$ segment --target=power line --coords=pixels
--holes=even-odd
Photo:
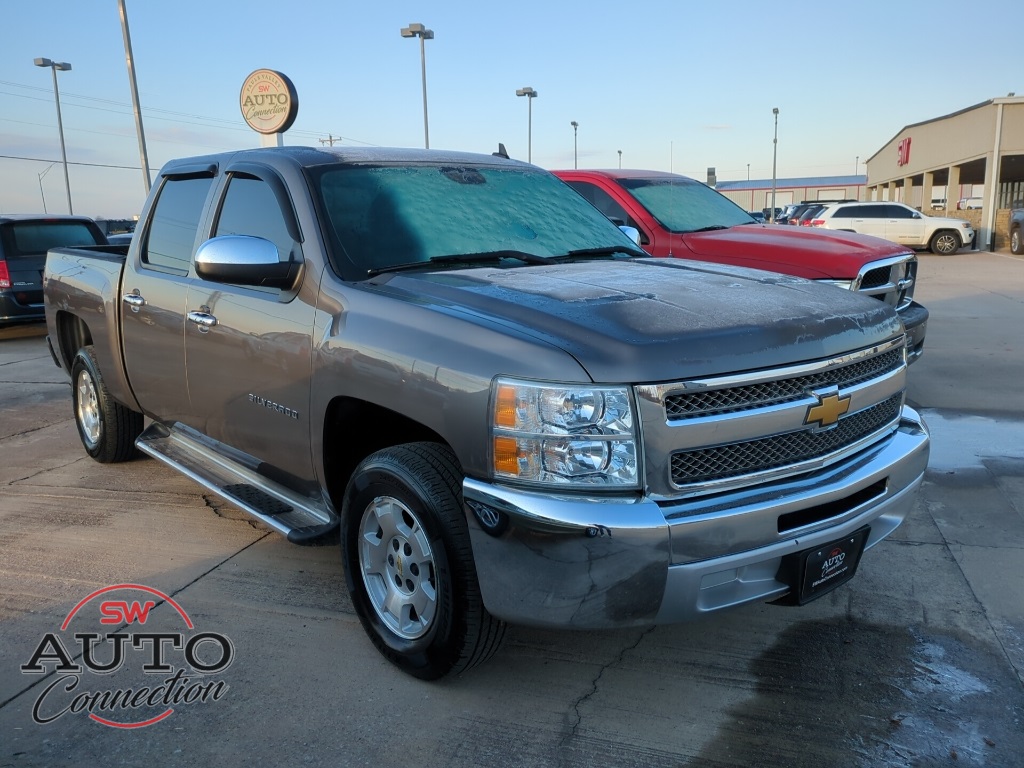
[[[68,165],[105,168],[136,170],[141,170],[141,166],[130,166],[96,163],[78,162],[69,160]],[[56,163],[63,162],[59,159],[54,160],[41,158],[0,154],[0,159],[11,159],[35,162]],[[159,168],[152,168],[149,170],[159,171]]]
[[[203,127],[214,127],[251,133],[251,129],[243,121],[216,117],[212,117],[151,107],[143,107],[142,111],[150,119],[156,119]],[[114,100],[62,91],[61,96],[62,105],[85,109],[89,109],[127,115],[133,114],[133,107],[129,104]],[[0,79],[0,85],[4,85],[49,94],[49,89]],[[76,104],[68,99],[78,99],[125,108],[126,112],[82,104]],[[318,140],[323,131],[311,131],[298,129],[288,132],[292,135]],[[0,94],[41,101],[50,101],[49,97],[36,97],[0,90]],[[333,137],[335,141],[343,141],[369,146],[380,146],[373,143],[349,137]],[[160,115],[169,115],[175,117],[164,117]],[[196,119],[203,122],[191,122]],[[179,118],[192,118],[185,120]]]

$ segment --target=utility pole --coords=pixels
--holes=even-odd
[[[333,147],[335,142],[339,143],[343,140],[339,137],[335,137],[331,134],[329,134],[329,137],[325,139],[323,138],[318,139],[322,145],[329,145]]]

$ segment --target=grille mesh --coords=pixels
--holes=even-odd
[[[892,268],[889,266],[869,270],[863,277],[860,288],[862,290],[874,288],[885,285],[891,281],[891,274]]]
[[[725,446],[674,453],[671,459],[671,481],[678,486],[745,475],[774,469],[826,456],[853,444],[895,421],[900,413],[903,393],[898,393],[887,400],[840,420],[834,428],[819,432],[799,431]]]
[[[672,421],[695,417],[742,411],[797,400],[807,396],[808,391],[829,386],[849,387],[898,369],[903,365],[903,348],[895,348],[883,354],[843,366],[812,374],[774,381],[719,390],[705,390],[669,395],[665,400],[667,418]]]

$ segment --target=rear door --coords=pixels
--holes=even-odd
[[[190,172],[185,170],[162,179],[161,186],[143,232],[135,234],[141,245],[126,262],[120,308],[122,323],[124,359],[130,383],[137,400],[145,412],[156,419],[167,422],[188,421],[190,410],[185,369],[184,319],[190,266],[204,218],[207,201],[214,179],[214,168],[207,168]]]
[[[866,203],[857,205],[841,206],[836,212],[830,225],[831,229],[848,229],[858,233],[884,238],[886,234],[885,218],[887,205],[880,203]]]
[[[192,426],[209,436],[260,461],[260,471],[299,490],[312,490],[315,478],[310,445],[310,393],[313,327],[317,290],[300,292],[301,281],[294,289],[239,286],[195,278],[188,291],[185,341]],[[242,164],[227,168],[226,187],[213,223],[211,235],[244,235],[260,237],[276,244],[280,260],[302,261],[302,238],[287,189],[275,172],[261,166]]]

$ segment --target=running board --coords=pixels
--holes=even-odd
[[[292,543],[308,543],[332,531],[338,525],[338,517],[332,509],[271,480],[252,469],[215,450],[212,446],[198,439],[199,434],[176,426],[169,427],[154,421],[136,441],[136,447],[144,453],[166,464],[286,536]]]

